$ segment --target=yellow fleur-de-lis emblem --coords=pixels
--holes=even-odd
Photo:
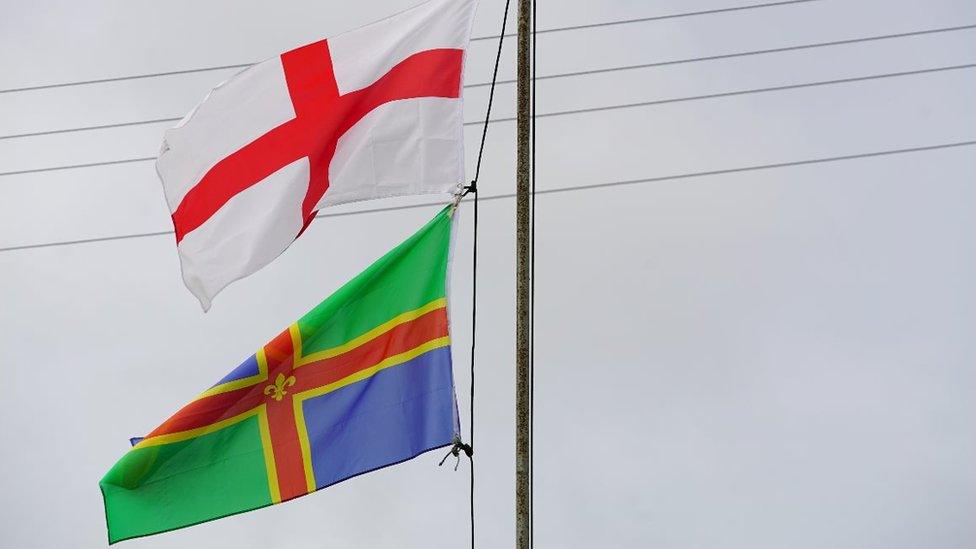
[[[270,396],[275,400],[280,402],[287,393],[286,388],[295,385],[297,379],[293,376],[288,376],[287,378],[281,373],[279,373],[274,384],[268,385],[264,388],[264,394]]]

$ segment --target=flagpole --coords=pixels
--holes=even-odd
[[[519,0],[518,13],[517,92],[516,249],[517,258],[516,277],[516,489],[516,549],[529,549],[531,541],[530,458],[530,367],[529,363],[530,329],[529,321],[530,307],[530,280],[529,257],[530,229],[530,68],[531,63],[530,46],[531,10],[532,0]]]

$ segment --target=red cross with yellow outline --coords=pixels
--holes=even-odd
[[[135,448],[175,442],[211,433],[252,417],[258,417],[272,502],[277,503],[314,491],[317,487],[311,457],[311,443],[305,423],[302,403],[307,399],[317,397],[365,379],[385,369],[402,364],[429,351],[449,345],[446,299],[439,298],[417,309],[405,313],[339,346],[303,355],[301,333],[297,323],[290,326],[257,352],[258,374],[217,385],[204,392],[144,438]]]
[[[463,57],[462,49],[435,49],[419,52],[406,58],[368,87],[340,95],[334,73],[328,41],[322,40],[282,54],[281,61],[295,114],[294,118],[274,128],[215,164],[185,196],[172,215],[177,242],[204,223],[234,196],[297,160],[307,156],[310,170],[309,183],[301,208],[304,230],[315,216],[315,207],[329,187],[329,166],[335,153],[338,141],[345,133],[375,108],[393,101],[425,97],[458,98],[460,93]]]

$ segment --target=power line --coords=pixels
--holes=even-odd
[[[552,28],[538,31],[539,34],[545,34],[639,23],[717,14],[822,1],[820,0],[789,0],[783,1],[698,11],[612,21],[599,23]],[[0,89],[0,94],[31,91],[67,87],[170,76],[221,70],[239,69],[249,67],[255,63],[245,63],[242,64],[223,65],[190,69],[161,72],[68,82],[3,89]],[[471,42],[499,39],[501,35],[490,35],[471,38]],[[515,34],[506,34],[505,37],[513,37]]]
[[[864,76],[788,85],[742,90],[727,92],[623,104],[576,109],[537,114],[537,118],[547,118],[652,106],[659,105],[738,96],[832,85],[950,71],[972,68],[976,67],[976,63],[966,64]],[[143,162],[155,160],[156,156],[97,162],[0,172],[0,177],[95,167]],[[515,117],[493,118],[489,122],[493,123],[514,122]],[[464,126],[483,125],[483,121],[464,122]]]
[[[890,73],[813,82],[751,89],[658,100],[576,109],[539,114],[539,118],[563,116],[642,107],[746,95],[832,85],[867,81],[964,69],[976,67],[976,63],[965,64]],[[514,117],[496,119],[492,122],[506,122],[515,121]]]
[[[658,182],[713,176],[835,162],[964,147],[976,145],[976,140],[949,143],[845,155],[723,169],[628,180],[563,187],[536,191],[537,195],[557,194]],[[171,235],[174,231],[160,231],[113,236],[6,247],[0,248],[1,252],[64,246],[167,235]],[[399,206],[366,209],[347,212],[318,214],[316,218],[342,217],[374,213],[398,211],[437,206],[443,206],[444,201],[438,201]],[[481,197],[480,201],[491,201],[514,198],[514,192],[496,195]]]
[[[168,118],[163,118],[117,123],[69,128],[25,133],[4,135],[0,136],[0,140],[15,139],[61,134],[100,130],[161,123],[170,122],[175,122],[180,120],[184,117],[172,117]]]
[[[570,26],[552,29],[539,30],[536,34],[547,34],[555,32],[573,31],[621,25],[665,20],[734,12],[789,5],[817,2],[822,0],[788,0],[783,1],[705,10],[632,19],[616,21]]]
[[[12,171],[4,172],[0,172],[0,177],[5,176],[18,175],[75,169],[76,169],[134,163],[156,160],[155,156],[151,157],[143,157],[79,164],[68,165]]]
[[[246,68],[252,66],[254,63],[213,66],[198,68],[132,75],[77,81],[3,89],[0,89],[0,94],[34,91],[67,87],[135,80],[214,71]]]
[[[100,130],[151,124],[173,122],[181,120],[182,116],[172,117],[126,122],[68,128],[16,134],[0,135],[0,140],[25,138],[32,137],[89,131]],[[465,89],[490,86],[492,82],[483,82],[464,86]],[[509,84],[515,81],[501,81],[495,83],[502,83]]]
[[[720,60],[827,47],[917,36],[974,29],[976,24],[966,25],[857,38],[747,51],[647,63],[569,72],[538,76],[536,80],[548,80],[619,72],[708,61]],[[137,121],[97,125],[5,135],[0,135],[0,140],[25,138],[77,132],[100,130],[179,121],[183,117],[170,117]],[[470,89],[490,86],[491,82],[481,82],[473,84],[465,85],[464,89]],[[515,84],[515,79],[497,80],[496,84]],[[196,69],[189,72],[198,72],[206,69]]]
[[[25,138],[51,135],[118,128],[172,122],[176,122],[182,119],[182,116],[173,117],[107,124],[87,126],[16,134],[0,135],[0,140]],[[463,86],[465,89],[490,86],[492,82],[483,82],[475,84],[467,85]],[[511,83],[515,81],[504,81],[496,83]]]
[[[639,64],[562,73],[550,75],[538,76],[536,80],[543,80],[582,76],[685,64],[706,61],[720,60],[817,48],[860,43],[949,32],[974,29],[976,24],[948,27],[866,37],[814,43],[782,47],[721,54]],[[513,80],[498,80],[498,84],[514,84]],[[480,87],[487,84],[479,83],[469,87]]]

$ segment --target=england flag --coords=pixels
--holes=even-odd
[[[319,209],[333,205],[392,196],[453,192],[464,179],[461,96],[464,62],[477,0],[431,0],[394,16],[332,38],[303,46],[252,66],[217,87],[174,128],[167,130],[156,166],[173,219],[184,282],[206,311],[215,295],[233,281],[252,274],[275,259],[310,225]]]

